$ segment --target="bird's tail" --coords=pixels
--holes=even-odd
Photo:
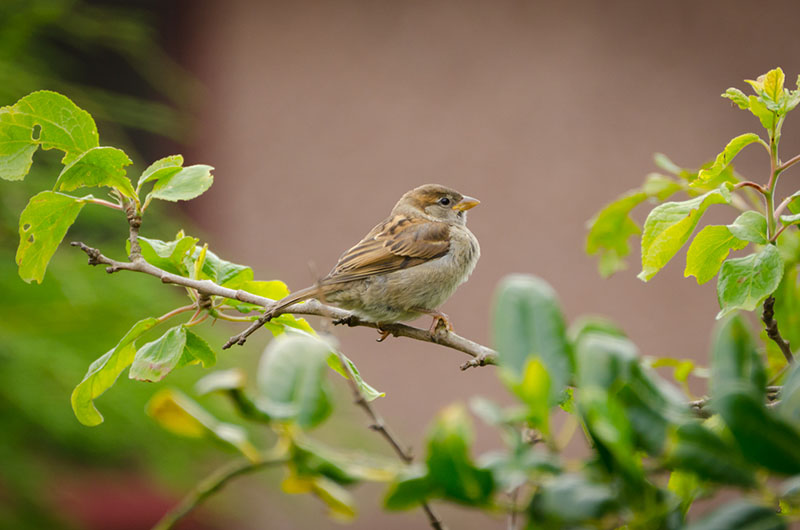
[[[312,286],[299,290],[275,302],[272,306],[268,307],[265,316],[268,315],[270,319],[283,311],[287,307],[295,303],[307,300],[318,296],[319,290],[319,286],[313,284]]]

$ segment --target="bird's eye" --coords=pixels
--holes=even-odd
[[[439,199],[438,203],[444,206],[448,206],[450,203],[451,202],[449,198],[447,197],[443,197]]]

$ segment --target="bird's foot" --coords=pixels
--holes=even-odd
[[[391,335],[390,331],[383,330],[378,324],[377,330],[380,336],[376,341],[377,342],[382,342]]]
[[[449,319],[448,315],[438,310],[416,309],[418,311],[432,316],[433,318],[429,331],[432,334],[446,333],[454,331],[454,329]]]

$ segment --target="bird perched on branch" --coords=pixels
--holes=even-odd
[[[380,324],[412,320],[424,314],[433,315],[432,332],[442,323],[452,331],[447,315],[437,310],[471,274],[480,256],[478,240],[466,226],[467,211],[479,204],[478,200],[441,185],[427,184],[405,193],[393,208],[388,218],[376,226],[357,244],[343,254],[331,272],[314,285],[293,293],[269,307],[265,316],[267,320],[293,303],[314,298],[351,311],[360,319],[377,323],[383,341],[389,333],[380,329]]]

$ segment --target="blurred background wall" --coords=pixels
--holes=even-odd
[[[481,242],[482,258],[471,280],[444,306],[458,332],[485,344],[490,340],[488,317],[494,285],[508,272],[525,272],[540,275],[557,289],[569,319],[586,313],[603,314],[618,322],[646,354],[707,359],[708,333],[717,311],[713,283],[700,287],[682,276],[683,259],[678,258],[647,285],[636,279],[636,248],[628,270],[601,281],[594,260],[584,255],[585,223],[602,205],[639,183],[653,169],[652,154],[660,150],[683,166],[697,166],[715,155],[733,135],[757,129],[757,122],[718,95],[780,64],[791,81],[800,71],[800,48],[792,1],[665,2],[385,1],[268,2],[251,0],[106,3],[143,9],[157,27],[157,40],[199,85],[180,146],[157,135],[137,139],[146,160],[182,151],[189,162],[215,165],[215,186],[187,210],[215,250],[229,260],[252,265],[259,279],[284,279],[294,290],[313,282],[308,261],[325,273],[343,252],[386,215],[402,193],[427,181],[446,184],[483,201],[470,215],[469,225]],[[460,373],[461,356],[447,349],[397,338],[376,345],[372,330],[337,329],[342,346],[371,383],[388,394],[376,405],[405,440],[420,452],[425,428],[436,409],[476,393],[503,398],[491,367]],[[277,494],[274,476],[245,478],[230,488],[231,496],[247,499],[243,528],[333,528],[314,500]],[[399,529],[424,526],[421,513],[380,514],[381,488],[361,488],[357,493],[362,515],[350,528]],[[464,509],[442,508],[442,515],[452,528],[501,528],[505,523]],[[736,160],[740,171],[762,181],[763,153],[754,150]],[[798,124],[790,121],[784,131],[783,153],[800,149]],[[477,448],[486,450],[499,442],[480,431]],[[210,509],[224,509],[224,497],[210,502]]]

